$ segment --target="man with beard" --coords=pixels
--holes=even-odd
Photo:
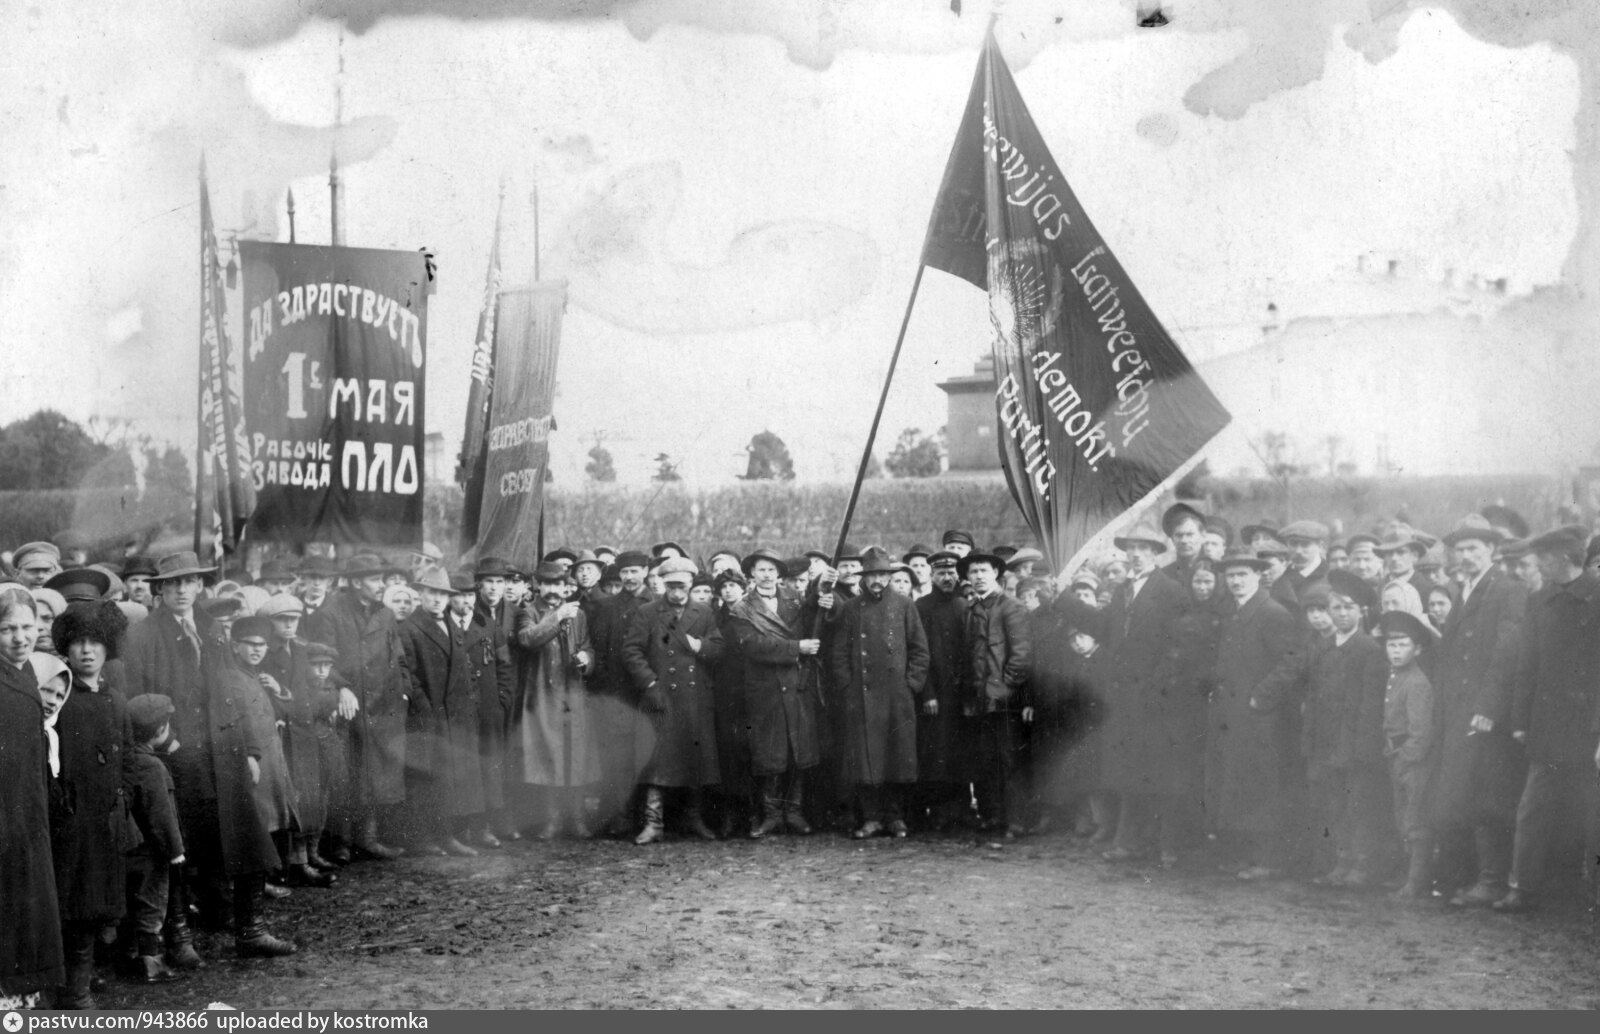
[[[601,773],[594,727],[583,676],[592,668],[594,655],[585,618],[578,603],[565,599],[569,581],[564,565],[547,560],[536,567],[537,599],[516,614],[515,648],[521,653],[519,695],[520,703],[509,740],[519,759],[521,782],[533,787],[545,818],[537,837],[550,840],[565,828],[580,838],[591,835],[584,811],[586,788],[599,781]]]
[[[750,574],[752,590],[729,611],[730,627],[743,660],[745,704],[750,736],[751,767],[762,802],[762,820],[750,832],[751,839],[760,839],[784,827],[803,836],[812,830],[802,815],[804,773],[818,764],[820,757],[817,739],[816,686],[806,680],[802,660],[819,656],[822,643],[802,629],[803,610],[800,598],[778,584],[780,570],[772,555],[759,551],[744,559],[744,567]]]
[[[595,651],[595,670],[590,682],[590,700],[599,752],[600,775],[598,820],[605,836],[632,835],[632,801],[639,774],[636,762],[636,740],[640,695],[622,659],[622,644],[627,631],[639,609],[657,598],[646,584],[652,558],[640,551],[627,550],[617,556],[616,567],[623,587],[619,593],[605,597],[593,606],[590,637]]]
[[[966,653],[963,665],[963,712],[976,728],[978,755],[976,786],[983,830],[1003,830],[1008,838],[1023,832],[1022,807],[1028,796],[1018,758],[1022,738],[1021,693],[1029,674],[1031,661],[1028,612],[1021,604],[1001,591],[1000,580],[1005,562],[993,554],[974,552],[959,559],[957,571],[972,583],[973,595],[966,613],[965,635]]]
[[[882,550],[870,550],[862,557],[861,595],[843,604],[836,623],[829,658],[841,716],[842,781],[852,787],[861,822],[851,835],[862,840],[886,830],[895,837],[906,837],[907,829],[902,816],[901,788],[916,782],[916,711],[927,674],[929,654],[925,633],[912,601],[888,590],[893,564]]]
[[[405,800],[404,782],[407,709],[413,686],[398,625],[392,612],[382,604],[389,566],[376,554],[362,553],[351,556],[340,573],[350,582],[315,613],[301,619],[305,638],[332,646],[338,651],[338,682],[353,689],[359,706],[352,723],[350,748],[351,782],[348,790],[353,846],[358,853],[380,860],[391,860],[404,852],[379,841],[380,809],[393,809]]]
[[[965,652],[966,601],[959,592],[958,557],[945,549],[930,555],[931,591],[915,602],[929,648],[929,666],[917,722],[918,785],[912,815],[919,820],[925,816],[935,830],[945,829],[970,808],[968,777],[962,760],[969,755],[962,738],[961,683]]]
[[[645,785],[644,826],[634,841],[638,846],[658,841],[664,836],[664,798],[667,790],[680,788],[685,798],[684,822],[698,838],[716,840],[703,818],[703,789],[720,784],[714,705],[709,669],[721,656],[724,644],[712,607],[689,599],[690,587],[698,568],[685,558],[669,558],[659,566],[666,595],[662,599],[645,603],[636,611],[624,635],[620,657],[642,698],[641,720],[649,723],[655,748],[648,757],[640,757],[640,781]]]

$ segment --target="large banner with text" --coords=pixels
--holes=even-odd
[[[418,548],[422,538],[427,275],[423,253],[240,241],[245,311],[245,409],[253,447],[253,474],[258,503],[250,522],[251,537],[296,545],[315,541],[350,546]]]

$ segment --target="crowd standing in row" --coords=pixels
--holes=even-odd
[[[154,982],[202,965],[189,924],[231,925],[240,955],[284,956],[296,948],[265,929],[263,903],[296,887],[328,888],[351,861],[412,853],[469,857],[523,838],[625,836],[644,846],[675,832],[707,840],[836,829],[858,839],[970,828],[1003,839],[1055,829],[1092,839],[1110,862],[1219,866],[1245,881],[1295,876],[1356,890],[1390,882],[1396,897],[1522,912],[1542,903],[1592,903],[1600,817],[1600,541],[1572,525],[1533,538],[1504,507],[1467,516],[1439,540],[1397,522],[1335,543],[1317,521],[1233,528],[1183,503],[1115,538],[1115,551],[1064,579],[1036,578],[1037,549],[979,549],[966,531],[894,556],[879,547],[828,554],[713,553],[702,568],[670,541],[644,551],[558,549],[534,564],[487,557],[454,570],[428,545],[403,570],[374,553],[267,560],[254,578],[224,577],[190,552],[93,566],[84,550],[31,542],[11,554],[0,609],[0,1000],[91,1007],[97,944],[137,978]]]

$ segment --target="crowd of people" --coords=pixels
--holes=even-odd
[[[92,1007],[97,960],[151,983],[203,965],[192,925],[231,926],[239,955],[283,956],[297,949],[265,926],[267,901],[331,888],[345,865],[415,854],[470,857],[524,838],[612,836],[644,846],[670,837],[763,839],[824,829],[860,839],[971,830],[1000,839],[1054,832],[1086,838],[1108,862],[1217,868],[1248,882],[1283,878],[1505,912],[1594,905],[1600,809],[1600,539],[1572,524],[1536,536],[1503,506],[1467,516],[1438,538],[1398,521],[1336,541],[1316,520],[1242,528],[1183,502],[1115,537],[1115,549],[1066,577],[1046,577],[1038,549],[978,546],[971,532],[945,531],[937,549],[714,553],[697,563],[671,541],[643,550],[557,549],[534,562],[485,556],[458,566],[428,544],[401,563],[373,552],[266,559],[253,574],[218,570],[191,552],[97,563],[74,541],[25,543],[0,563],[0,1003]]]

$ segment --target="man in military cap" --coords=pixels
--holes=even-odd
[[[603,834],[612,836],[633,835],[632,803],[639,774],[635,742],[641,697],[623,661],[622,646],[628,629],[640,608],[658,598],[645,584],[652,559],[641,551],[627,550],[618,555],[616,563],[622,586],[621,592],[598,601],[589,615],[591,640],[595,651],[595,668],[589,684],[600,762],[599,809],[597,816]]]
[[[720,784],[710,667],[723,655],[723,637],[711,607],[689,599],[690,585],[699,568],[685,558],[669,558],[659,566],[666,594],[661,599],[645,602],[634,613],[622,639],[621,660],[640,695],[642,706],[640,720],[651,727],[637,742],[653,742],[653,751],[639,759],[640,782],[645,786],[643,827],[634,842],[640,846],[664,837],[665,794],[677,789],[684,797],[684,824],[700,839],[717,839],[704,820],[704,789]]]
[[[17,580],[27,588],[42,586],[62,569],[60,551],[55,544],[48,542],[31,542],[18,547],[13,553],[12,564],[17,573]]]
[[[1384,559],[1377,554],[1376,549],[1380,542],[1378,537],[1369,533],[1358,533],[1350,536],[1346,542],[1349,569],[1375,589],[1380,590],[1384,582]]]

